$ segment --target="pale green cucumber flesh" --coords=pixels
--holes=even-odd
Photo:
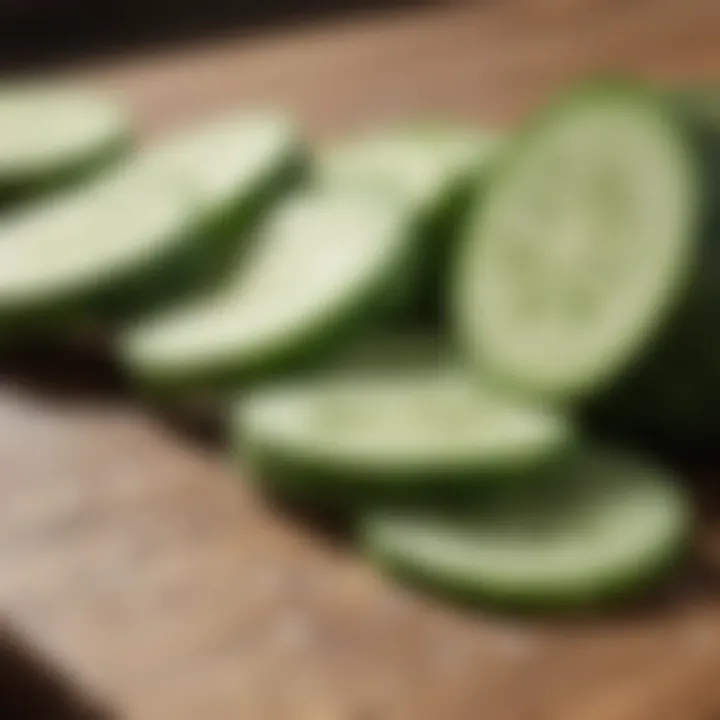
[[[15,200],[86,178],[116,158],[130,143],[130,122],[124,110],[113,100],[91,91],[72,88],[30,85],[0,87],[0,202]]]
[[[400,201],[410,202],[419,213],[431,213],[439,207],[453,187],[479,174],[495,155],[501,142],[500,137],[493,133],[482,133],[454,127],[426,127],[403,126],[380,132],[370,133],[359,139],[338,144],[326,150],[320,160],[319,181],[334,186],[362,187],[372,192],[393,194]]]
[[[574,431],[561,415],[477,386],[456,367],[444,366],[408,369],[381,367],[372,372],[365,364],[354,373],[347,371],[256,391],[238,405],[234,421],[234,435],[240,448],[259,459],[261,465],[295,471],[308,485],[325,483],[323,476],[333,476],[337,486],[347,483],[420,487],[425,483],[451,485],[457,481],[472,485],[503,476],[538,471],[568,454],[574,445]]]

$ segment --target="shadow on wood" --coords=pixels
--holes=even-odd
[[[51,667],[45,660],[38,657],[20,640],[3,628],[0,632],[0,716],[5,720],[110,720],[110,713],[99,707],[95,701],[83,696],[63,674],[61,670]]]

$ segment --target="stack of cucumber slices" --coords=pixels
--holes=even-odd
[[[562,93],[511,134],[436,123],[413,123],[369,132],[311,153],[287,118],[271,113],[241,113],[214,120],[137,151],[94,178],[0,215],[0,335],[10,342],[88,321],[108,323],[120,361],[141,392],[168,402],[210,397],[230,425],[231,453],[264,491],[350,517],[360,546],[387,572],[462,602],[548,610],[571,610],[625,599],[665,580],[687,547],[693,519],[686,485],[658,460],[657,447],[712,445],[720,436],[714,409],[720,399],[720,158],[720,117],[703,93],[661,91],[637,82],[594,80]],[[127,135],[127,126],[98,99],[26,90],[20,100],[0,97],[0,189],[39,187],[105,156]],[[49,129],[41,118],[51,100],[61,124]]]
[[[0,336],[10,338],[30,332],[48,331],[90,321],[111,323],[197,291],[221,279],[234,262],[259,217],[297,175],[300,157],[295,132],[285,119],[268,115],[243,115],[226,118],[183,131],[128,158],[91,183],[72,187],[54,194],[49,198],[8,211],[0,219]]]

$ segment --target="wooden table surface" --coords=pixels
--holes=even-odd
[[[0,609],[9,623],[88,692],[106,701],[121,718],[148,720],[714,720],[720,718],[720,525],[713,522],[712,473],[696,486],[707,516],[694,563],[677,586],[652,605],[610,618],[555,622],[525,621],[457,610],[390,585],[354,554],[299,519],[273,512],[249,491],[213,447],[171,428],[130,396],[116,380],[94,382],[89,360],[43,356],[37,366],[5,367],[0,377]],[[447,6],[340,25],[290,30],[265,37],[245,37],[73,71],[72,76],[122,91],[137,109],[141,131],[149,137],[175,123],[238,104],[280,103],[296,113],[316,139],[371,123],[417,111],[496,123],[509,122],[559,84],[586,72],[620,68],[668,80],[720,78],[720,5],[715,2],[566,0],[538,3],[511,1],[495,6]]]

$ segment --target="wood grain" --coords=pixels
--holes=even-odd
[[[84,685],[108,700],[122,718],[145,720],[466,720],[717,720],[720,714],[720,533],[712,472],[695,484],[706,516],[694,560],[680,583],[650,605],[616,617],[535,623],[460,611],[393,587],[346,548],[301,521],[270,509],[240,482],[241,472],[225,466],[216,450],[169,427],[111,383],[94,385],[72,360],[61,374],[80,379],[67,391],[67,383],[39,382],[36,370],[4,371],[0,387],[0,605],[7,618]],[[714,2],[587,2],[559,0],[551,3],[510,2],[496,6],[451,7],[347,25],[288,31],[269,37],[248,37],[71,73],[74,78],[118,90],[136,106],[142,132],[149,137],[174,124],[237,104],[280,103],[297,113],[317,139],[395,116],[420,112],[498,123],[510,122],[560,84],[587,72],[622,68],[664,80],[720,77],[720,5]],[[61,366],[59,359],[44,357],[45,371]]]

